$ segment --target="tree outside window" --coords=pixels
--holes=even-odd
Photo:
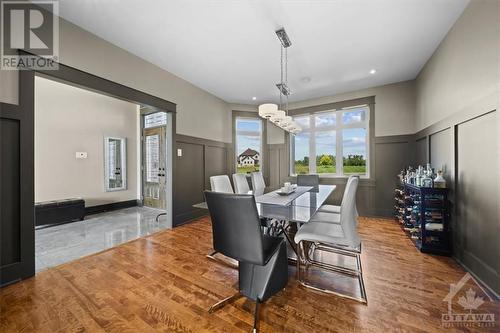
[[[369,109],[368,105],[364,105],[346,109],[333,110],[297,116],[293,119],[303,127],[302,132],[293,136],[291,140],[292,163],[292,174],[318,174],[342,176],[355,174],[363,176],[368,174],[368,129]]]

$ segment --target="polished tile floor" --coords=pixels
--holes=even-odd
[[[167,228],[167,224],[165,216],[160,217],[159,222],[155,221],[156,216],[162,211],[145,207],[134,207],[120,210],[87,216],[84,221],[77,222],[36,230],[35,237],[36,270],[37,272],[110,248],[123,243]]]

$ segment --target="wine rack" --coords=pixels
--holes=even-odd
[[[401,227],[418,249],[422,252],[443,255],[450,255],[451,251],[449,202],[448,201],[448,188],[442,188],[420,187],[407,183],[401,183],[395,190],[395,217]]]

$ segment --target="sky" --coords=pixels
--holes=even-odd
[[[237,153],[238,155],[245,151],[248,148],[258,151],[260,154],[261,147],[261,143],[260,130],[261,122],[260,120],[242,119],[237,119],[236,129],[237,133]]]
[[[343,129],[343,156],[346,157],[349,155],[366,155],[366,130],[362,128],[357,128],[353,129]],[[336,133],[334,130],[316,133],[316,155],[335,155],[336,137]],[[304,132],[299,134],[295,135],[295,159],[300,160],[309,155],[309,137],[310,133]],[[348,112],[343,112],[342,117],[342,122],[346,124],[364,121],[365,109],[354,109]],[[331,112],[315,116],[315,127],[320,128],[326,126],[333,126],[336,122],[335,113]],[[309,116],[294,118],[306,130],[309,126]]]

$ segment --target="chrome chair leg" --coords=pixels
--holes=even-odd
[[[302,281],[301,274],[301,265],[304,260],[305,262],[304,246],[304,242],[299,242],[297,252],[298,250],[298,254],[296,262],[297,266],[297,279],[300,283]]]
[[[208,312],[211,313],[212,313],[228,304],[229,304],[242,297],[244,296],[239,292],[236,292],[236,293],[230,296],[225,298],[214,304],[209,308]]]
[[[308,288],[322,292],[334,294],[338,296],[358,301],[367,305],[367,297],[363,278],[360,254],[356,250],[352,251],[342,248],[338,248],[324,244],[301,241],[298,245],[298,254],[299,258],[297,261],[297,278],[300,284]],[[301,276],[301,269],[303,264],[306,264],[306,270],[308,266],[314,266],[324,270],[331,271],[345,275],[348,275],[357,278],[360,288],[361,297],[356,297],[340,293],[332,290],[316,287],[307,283]],[[340,266],[319,262],[316,261],[311,257],[316,250],[320,250],[335,253],[356,258],[356,263],[357,269],[352,269]]]
[[[229,262],[227,262],[219,258],[215,257],[215,254],[219,253],[216,251],[214,251],[206,255],[206,257],[216,262],[224,265],[234,269],[238,269],[238,265],[237,264],[233,264]]]
[[[258,331],[259,315],[259,308],[260,300],[258,299],[257,298],[255,306],[254,319],[254,323],[252,332],[255,333],[259,332]]]
[[[361,296],[365,301],[365,304],[367,304],[367,298],[366,293],[363,276],[362,275],[362,266],[361,261],[360,254],[358,254],[358,258],[359,270],[360,274],[359,279],[360,286]]]

